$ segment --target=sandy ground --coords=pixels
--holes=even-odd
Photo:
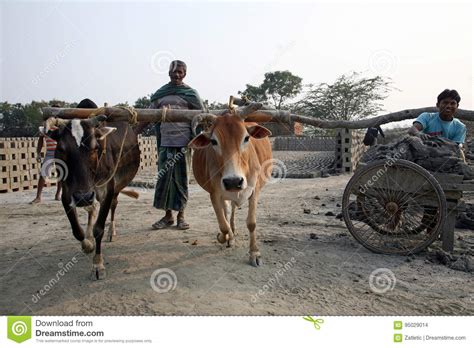
[[[264,264],[260,269],[248,265],[248,235],[245,225],[246,207],[237,212],[239,233],[235,248],[225,248],[216,242],[217,224],[207,194],[196,185],[192,185],[187,217],[192,229],[183,232],[176,229],[153,231],[149,226],[161,216],[152,206],[152,190],[140,189],[141,196],[138,201],[122,196],[118,208],[118,241],[104,244],[107,278],[101,281],[89,280],[92,256],[81,254],[79,242],[74,239],[61,204],[52,200],[54,188],[46,189],[43,204],[32,206],[27,203],[35,196],[33,191],[0,195],[0,312],[5,314],[65,315],[358,315],[474,315],[474,284],[472,273],[453,270],[443,265],[427,261],[427,252],[412,258],[374,254],[360,246],[348,232],[343,222],[324,213],[331,211],[337,214],[342,193],[349,176],[311,179],[288,179],[268,185],[263,190],[258,211],[257,231]],[[370,273],[380,268],[390,269],[394,276],[385,287],[372,289],[369,283]],[[474,244],[473,231],[455,231],[463,240],[456,240],[456,252],[472,253]],[[168,283],[152,276],[155,270],[169,268],[176,277]],[[170,284],[171,290],[163,293]]]

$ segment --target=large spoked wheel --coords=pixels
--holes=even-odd
[[[440,234],[447,215],[447,207],[445,195],[438,181],[426,170],[411,161],[390,159],[376,161],[357,169],[347,185],[344,192],[342,206],[344,220],[351,234],[365,247],[374,252],[380,253],[406,255],[421,251],[433,242]]]

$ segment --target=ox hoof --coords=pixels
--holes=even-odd
[[[87,254],[90,253],[94,250],[94,243],[88,239],[84,239],[81,243],[82,248],[83,252]]]
[[[263,263],[261,258],[259,254],[250,255],[249,260],[250,264],[254,267],[258,267],[262,265]]]
[[[93,265],[93,267],[91,273],[91,280],[95,281],[98,280],[102,280],[106,278],[106,276],[105,267],[101,265]]]
[[[227,242],[227,243],[226,247],[229,248],[233,247],[235,245],[235,241],[232,237],[232,239],[229,239]]]
[[[217,238],[218,242],[222,244],[229,240],[229,234],[218,233]]]
[[[108,241],[111,242],[113,242],[117,240],[117,235],[109,235],[108,237]]]

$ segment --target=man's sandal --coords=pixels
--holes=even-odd
[[[163,218],[156,222],[152,225],[152,228],[156,230],[163,229],[171,226],[174,224],[174,220],[169,220],[165,217],[163,217]]]
[[[190,228],[190,226],[189,224],[185,222],[184,218],[180,218],[182,219],[178,219],[177,224],[177,229],[182,230],[186,230]]]

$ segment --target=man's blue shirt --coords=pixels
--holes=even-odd
[[[460,144],[464,144],[466,133],[466,126],[462,122],[455,118],[451,121],[442,121],[439,115],[439,112],[433,113],[424,112],[418,116],[415,122],[419,122],[423,127],[423,132],[429,135],[437,136],[441,136],[445,138]]]

